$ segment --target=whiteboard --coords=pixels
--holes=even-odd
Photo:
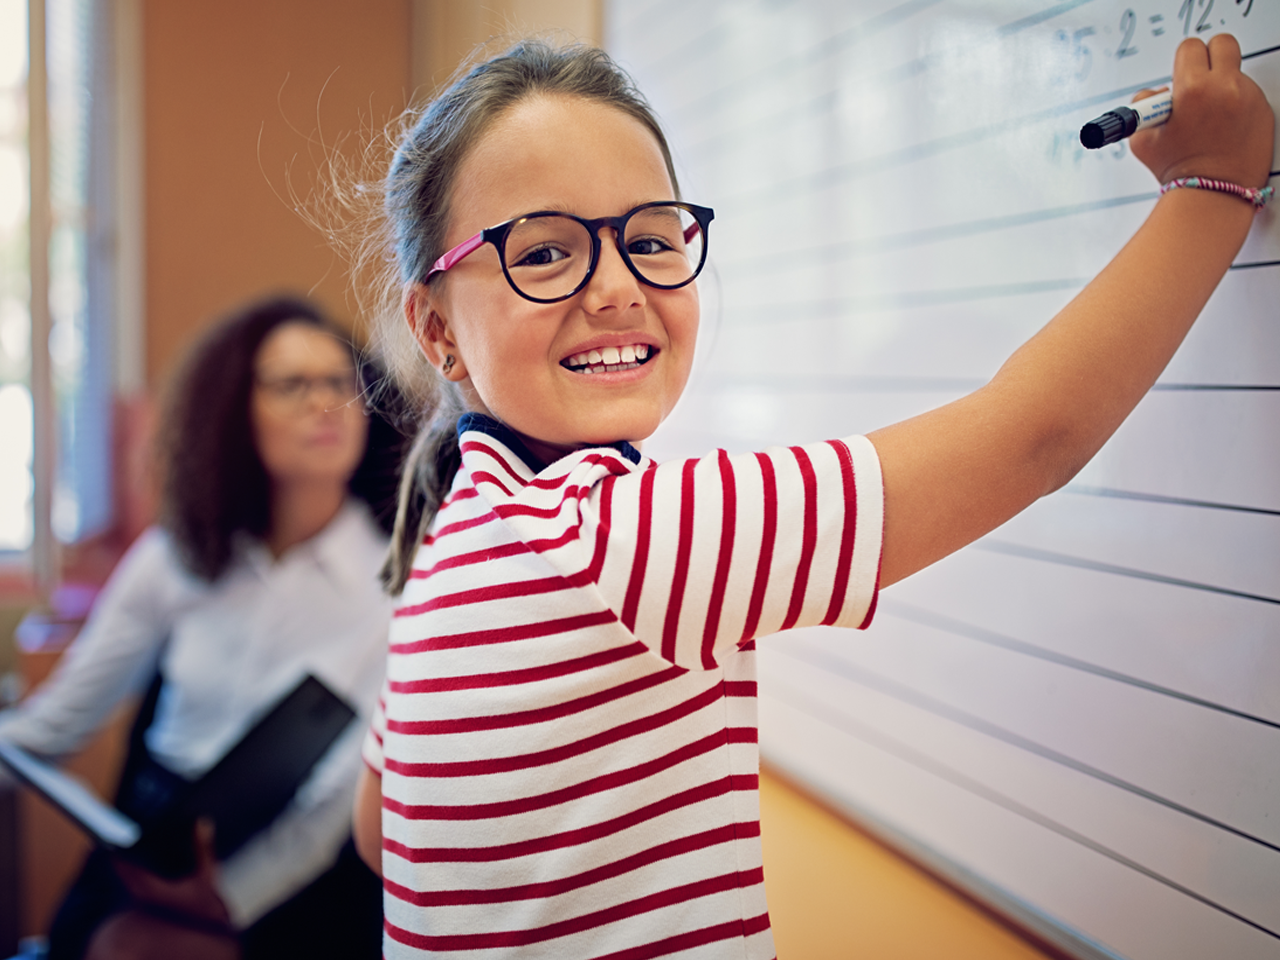
[[[761,747],[767,760],[1077,955],[1152,959],[1280,958],[1280,229],[1274,209],[1259,216],[1245,248],[1158,385],[1076,481],[969,548],[886,592],[869,633],[811,629],[761,643]],[[659,457],[748,449],[870,430],[950,400],[978,386],[1115,254],[1156,201],[1156,184],[1123,144],[1088,153],[1078,143],[1080,125],[1142,88],[1167,82],[1178,41],[1230,29],[1241,39],[1248,71],[1280,105],[1280,4],[1273,0],[1024,0],[803,0],[618,0],[607,5],[607,44],[650,97],[670,132],[685,198],[714,207],[698,365],[687,397],[645,451]]]

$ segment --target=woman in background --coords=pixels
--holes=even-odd
[[[86,742],[122,701],[145,691],[157,673],[162,678],[152,720],[127,766],[118,801],[124,811],[146,820],[150,787],[176,777],[193,781],[213,766],[263,714],[310,673],[350,704],[358,715],[317,763],[288,806],[272,823],[222,862],[213,863],[211,837],[201,828],[197,871],[175,882],[97,851],[63,904],[51,934],[50,957],[237,956],[377,957],[381,946],[380,883],[354,855],[349,840],[351,803],[360,763],[359,744],[383,676],[385,637],[391,605],[376,580],[392,515],[401,437],[387,422],[366,415],[350,342],[308,302],[286,298],[256,304],[218,325],[195,347],[166,409],[160,449],[164,476],[161,522],[141,536],[118,565],[84,628],[47,685],[0,723],[0,736],[43,756],[62,757]]]

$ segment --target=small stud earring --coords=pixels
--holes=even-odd
[[[446,376],[449,374],[454,364],[455,360],[453,355],[446,355],[445,361],[441,369],[442,374]]]

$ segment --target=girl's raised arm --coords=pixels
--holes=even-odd
[[[870,434],[881,459],[885,488],[885,525],[881,586],[896,582],[983,535],[1073,477],[1101,447],[1158,378],[1240,248],[1252,222],[1254,207],[1237,196],[1200,189],[1173,189],[1159,200],[1147,221],[1107,267],[1044,328],[1009,358],[989,384],[956,402]],[[1179,177],[1208,177],[1253,188],[1267,184],[1272,156],[1274,117],[1260,88],[1240,71],[1241,49],[1232,35],[1219,34],[1208,43],[1188,38],[1177,50],[1174,67],[1175,113],[1167,124],[1132,137],[1132,150],[1164,184]]]

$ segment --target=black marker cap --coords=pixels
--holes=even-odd
[[[1081,127],[1080,136],[1082,145],[1088,149],[1097,149],[1130,136],[1135,132],[1139,118],[1137,112],[1127,107],[1118,107]]]

